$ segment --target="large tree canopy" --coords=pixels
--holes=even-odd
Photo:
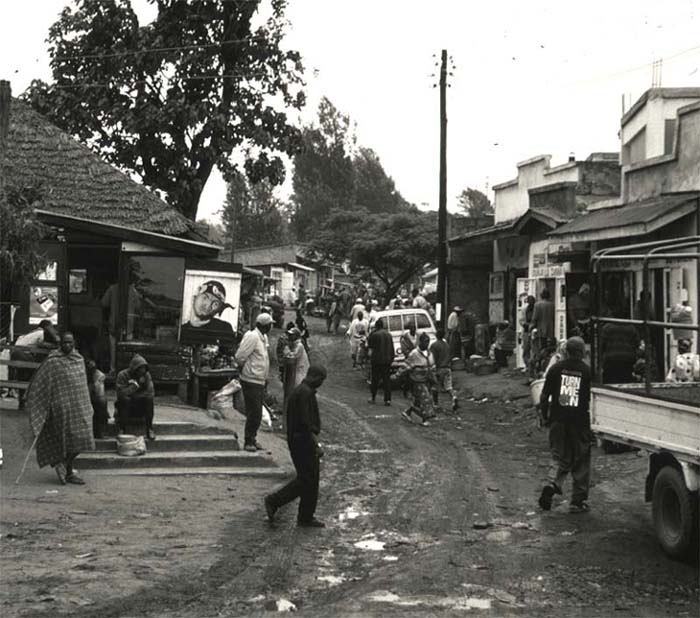
[[[462,191],[458,198],[458,205],[464,210],[466,215],[473,218],[476,218],[494,214],[494,209],[488,197],[482,192],[477,189],[469,188]]]
[[[300,131],[291,125],[284,109],[300,109],[304,102],[301,58],[298,52],[283,49],[285,0],[271,0],[270,17],[257,28],[252,24],[262,0],[196,0],[148,0],[159,9],[154,22],[141,26],[129,0],[77,0],[75,8],[66,7],[48,33],[54,83],[35,82],[25,96],[39,112],[85,143],[111,163],[140,177],[145,184],[161,193],[186,216],[195,220],[200,194],[215,164],[227,176],[234,170],[229,160],[234,151],[245,153],[245,171],[252,182],[265,178],[277,185],[284,180],[285,171],[280,152],[292,155],[300,145]]]
[[[242,173],[234,171],[228,185],[226,203],[221,213],[225,231],[224,245],[230,248],[232,237],[234,241],[234,251],[242,248],[261,245],[283,243],[287,237],[287,222],[284,215],[284,204],[274,196],[273,187],[267,178],[252,185]]]
[[[373,214],[363,209],[347,211],[333,210],[311,244],[312,249],[322,256],[338,263],[348,260],[353,271],[369,271],[383,283],[387,298],[393,297],[400,288],[422,270],[426,263],[436,260],[438,244],[436,212],[423,212],[413,208],[394,214]]]

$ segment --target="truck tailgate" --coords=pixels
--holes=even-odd
[[[605,438],[630,444],[654,451],[666,450],[675,454],[678,459],[694,463],[700,463],[700,408],[691,405],[663,400],[623,390],[595,386],[591,390],[591,429]]]

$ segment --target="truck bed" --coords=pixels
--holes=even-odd
[[[679,459],[691,463],[700,464],[700,383],[684,384],[671,384],[662,383],[653,385],[651,396],[645,393],[643,384],[636,384],[609,386],[594,386],[591,391],[591,428],[601,437],[613,441],[626,443],[653,451],[669,451]]]

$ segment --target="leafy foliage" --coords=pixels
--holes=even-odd
[[[252,25],[261,0],[232,1],[226,0],[148,0],[158,6],[157,16],[152,23],[141,26],[129,0],[78,0],[75,8],[66,7],[48,33],[54,83],[34,82],[24,97],[41,113],[85,143],[111,163],[140,177],[146,185],[160,192],[185,215],[194,221],[201,192],[215,164],[227,178],[234,170],[230,157],[235,152],[245,154],[245,172],[253,182],[266,178],[275,185],[284,181],[285,169],[280,153],[294,154],[300,144],[300,131],[291,125],[285,110],[301,109],[304,103],[301,56],[295,51],[280,47],[285,28],[285,0],[271,0],[271,16],[259,28]]]
[[[236,250],[247,247],[285,242],[287,235],[287,222],[283,214],[284,204],[274,196],[272,184],[266,178],[252,185],[242,173],[234,171],[228,185],[226,203],[221,213],[224,226],[224,245],[230,248],[232,236],[234,240],[234,246]]]
[[[384,285],[387,298],[392,298],[402,286],[420,272],[426,263],[434,261],[437,255],[437,213],[423,212],[413,208],[393,214],[371,213],[363,209],[349,211],[333,210],[313,240],[311,248],[320,255],[337,263],[348,260],[352,269],[359,271],[368,271],[377,277]]]
[[[4,302],[11,298],[13,293],[28,285],[47,264],[45,256],[41,253],[39,243],[46,236],[47,228],[37,220],[33,210],[41,203],[41,195],[39,189],[32,187],[16,187],[5,185],[0,195],[0,280],[0,296]]]
[[[488,197],[483,192],[467,187],[458,197],[458,204],[466,213],[469,217],[476,218],[494,214],[494,209]]]
[[[409,207],[408,203],[397,190],[393,179],[387,175],[377,154],[371,149],[361,147],[353,160],[355,175],[355,203],[373,213],[394,213]]]

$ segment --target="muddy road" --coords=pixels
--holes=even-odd
[[[697,566],[670,561],[660,550],[653,535],[650,507],[642,501],[646,459],[634,453],[604,455],[596,449],[590,513],[571,515],[562,500],[547,514],[535,505],[548,464],[545,433],[536,428],[534,412],[522,404],[463,401],[458,413],[444,412],[429,428],[411,424],[398,417],[406,402],[396,390],[392,407],[367,403],[368,389],[360,372],[351,370],[347,345],[343,338],[324,335],[320,321],[311,323],[314,354],[329,367],[329,379],[319,392],[325,449],[318,516],[329,525],[321,530],[296,529],[296,503],[280,511],[273,526],[266,523],[261,498],[274,482],[208,479],[199,483],[190,480],[183,497],[162,496],[171,528],[143,519],[132,528],[149,532],[141,540],[144,555],[158,551],[155,535],[171,532],[197,551],[159,558],[158,566],[142,572],[137,586],[118,586],[129,566],[110,572],[110,563],[90,574],[90,603],[51,607],[35,602],[23,605],[8,591],[4,591],[4,615],[58,616],[139,616],[192,618],[264,615],[293,607],[303,616],[509,615],[530,616],[699,616]],[[16,539],[2,558],[22,561],[39,583],[43,547]],[[93,532],[93,545],[114,537],[114,529]],[[63,580],[66,594],[78,594],[81,589],[76,579]],[[219,498],[232,483],[239,502]],[[59,526],[57,534],[78,534]],[[13,581],[26,586],[13,569]]]

